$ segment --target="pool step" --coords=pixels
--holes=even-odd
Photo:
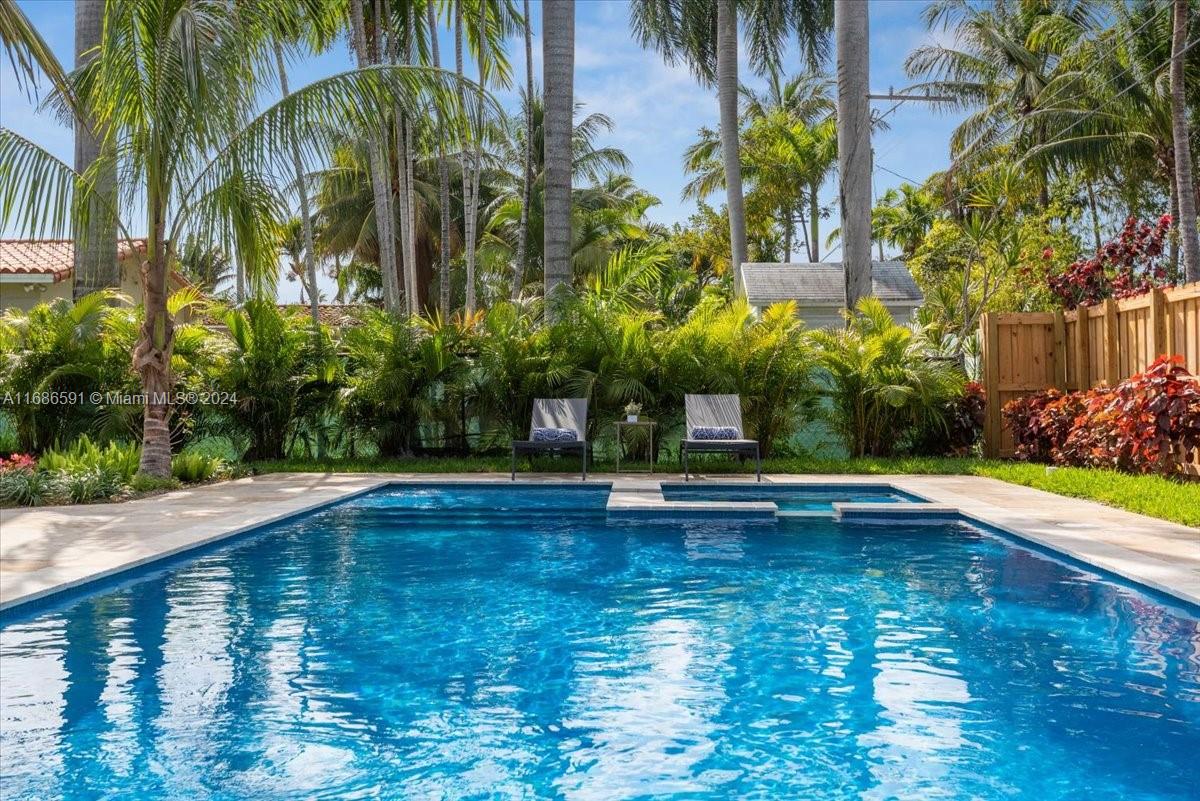
[[[868,503],[835,503],[833,505],[833,519],[843,522],[850,522],[866,524],[887,524],[902,523],[907,525],[920,524],[942,524],[962,519],[959,510],[953,506],[929,503],[902,503],[890,504]]]

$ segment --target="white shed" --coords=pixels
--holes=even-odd
[[[843,320],[841,315],[845,294],[843,268],[840,263],[744,263],[741,268],[742,280],[749,303],[758,311],[774,303],[791,300],[796,302],[800,319],[810,328],[842,326]],[[904,263],[899,261],[873,261],[872,266],[873,294],[884,303],[898,322],[906,324],[923,301],[923,296]]]

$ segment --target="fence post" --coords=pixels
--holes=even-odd
[[[1151,338],[1151,361],[1170,353],[1170,345],[1168,337],[1167,314],[1167,307],[1165,294],[1161,288],[1153,288],[1150,293],[1150,317],[1149,334]]]
[[[1067,370],[1066,328],[1063,310],[1059,309],[1054,312],[1053,331],[1054,385],[1057,389],[1066,390],[1068,381]]]
[[[1120,362],[1118,320],[1118,308],[1115,300],[1109,298],[1104,301],[1104,373],[1107,384],[1111,387],[1115,387],[1120,381]]]
[[[1077,389],[1085,391],[1090,389],[1092,381],[1092,372],[1090,368],[1090,327],[1088,311],[1087,307],[1081,306],[1075,310],[1076,320],[1076,357],[1075,361],[1076,367]]]
[[[986,402],[985,411],[984,444],[984,455],[989,458],[997,458],[1000,453],[1001,427],[1001,413],[999,393],[999,342],[997,318],[994,313],[986,312],[981,317],[982,354],[983,358],[983,383]]]

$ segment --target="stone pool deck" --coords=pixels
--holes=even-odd
[[[475,482],[511,485],[507,476],[495,474],[272,474],[171,492],[150,498],[118,504],[0,510],[0,610],[191,549],[394,482],[417,483]],[[1043,546],[1200,606],[1200,530],[988,478],[965,476],[900,476],[777,475],[764,478],[763,484],[886,484]],[[736,513],[739,507],[754,515],[773,514],[773,504],[716,504],[705,502],[663,500],[659,482],[678,483],[679,475],[590,475],[588,484],[612,484],[608,511],[649,513],[700,509]],[[518,482],[580,484],[569,474],[525,475]],[[743,476],[714,476],[695,483],[754,483]]]

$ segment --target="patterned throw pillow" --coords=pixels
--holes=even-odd
[[[699,426],[691,428],[691,440],[735,440],[739,438],[739,433],[737,428],[729,426]]]
[[[553,428],[533,428],[531,438],[535,442],[573,442],[577,441],[577,436],[575,431],[569,429]]]

